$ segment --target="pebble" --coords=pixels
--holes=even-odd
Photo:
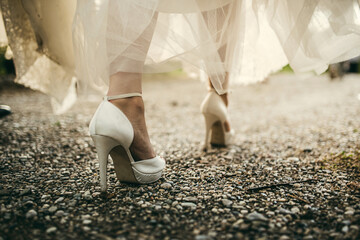
[[[230,200],[226,199],[222,199],[222,203],[225,207],[229,207],[234,203]]]
[[[56,212],[57,208],[56,206],[52,206],[48,209],[49,213],[53,213]]]
[[[54,203],[56,204],[62,202],[64,199],[64,197],[61,197],[57,199]]]
[[[195,197],[186,197],[182,199],[185,201],[188,202],[196,202],[199,200]]]
[[[241,210],[240,213],[244,215],[248,213],[248,210]]]
[[[303,240],[311,240],[315,238],[311,235],[308,235],[304,237]]]
[[[351,230],[358,232],[359,230],[359,226],[355,225],[351,225],[350,227],[350,231]]]
[[[58,229],[55,227],[51,227],[47,229],[46,232],[48,234],[50,234],[56,231]]]
[[[26,202],[25,202],[24,206],[28,207],[32,207],[36,204],[32,201],[28,201]]]
[[[211,240],[214,239],[210,236],[204,235],[197,235],[196,237],[195,235],[195,240]]]
[[[185,202],[180,204],[182,205],[180,206],[185,207],[196,208],[196,204],[191,202]]]
[[[37,216],[37,212],[34,210],[33,209],[29,210],[26,214],[26,218],[32,218],[36,216]]]
[[[55,214],[55,216],[60,217],[62,217],[64,215],[64,211],[62,210],[58,210]]]
[[[91,224],[92,221],[89,219],[85,219],[85,221],[84,219],[82,223],[85,225]]]
[[[87,200],[92,200],[93,198],[90,192],[91,191],[86,191],[84,194],[84,199]]]
[[[250,221],[268,221],[268,219],[260,213],[259,213],[255,211],[251,213],[247,215],[246,214],[246,219]]]
[[[69,207],[73,207],[77,204],[77,200],[73,199],[74,200],[70,200],[68,204]]]
[[[279,211],[280,214],[284,214],[285,215],[290,214],[294,213],[293,212],[283,208],[282,207]]]
[[[31,189],[25,189],[20,192],[20,196],[28,195],[32,193]]]
[[[353,210],[349,210],[345,212],[344,215],[349,216],[350,216],[354,215],[354,211]]]
[[[169,183],[166,182],[160,185],[160,187],[164,189],[171,189],[172,187],[173,186]]]
[[[269,212],[266,212],[266,215],[271,217],[274,216],[275,216],[275,212],[271,211],[267,211]]]
[[[280,240],[289,240],[290,238],[290,237],[286,235],[282,235],[279,239]]]
[[[300,211],[301,210],[297,207],[293,207],[292,209],[291,207],[291,212],[295,214],[298,214]]]

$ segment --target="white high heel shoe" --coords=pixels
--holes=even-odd
[[[141,96],[140,92],[127,94],[105,97],[97,109],[90,123],[89,130],[97,151],[99,161],[100,173],[100,183],[101,191],[105,192],[107,189],[107,180],[106,176],[107,170],[108,155],[110,154],[113,160],[115,170],[117,177],[120,182],[125,182],[145,184],[157,181],[161,177],[165,164],[165,160],[157,156],[151,159],[136,161],[135,162],[129,149],[134,137],[134,131],[132,125],[124,113],[109,101],[110,100],[137,96]]]
[[[231,144],[232,139],[235,134],[234,130],[232,129],[228,132],[225,131],[224,123],[229,120],[228,115],[227,108],[224,102],[220,96],[212,89],[207,95],[201,105],[201,111],[204,116],[205,120],[206,128],[206,133],[205,137],[204,150],[210,149],[212,145],[213,146],[223,147]]]

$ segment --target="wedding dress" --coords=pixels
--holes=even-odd
[[[260,81],[289,63],[295,72],[314,71],[319,74],[325,71],[329,64],[349,59],[360,55],[360,8],[357,0],[332,1],[328,0],[89,0],[0,0],[8,40],[12,51],[17,73],[17,82],[46,93],[52,96],[55,109],[58,113],[66,110],[75,101],[76,96],[96,93],[105,94],[110,75],[119,71],[128,72],[160,72],[193,66],[206,73],[218,93],[226,92],[225,76],[228,72],[231,83],[247,84]]]

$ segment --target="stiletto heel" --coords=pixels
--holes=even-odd
[[[104,192],[107,190],[107,179],[106,175],[107,171],[108,156],[113,148],[118,145],[117,141],[111,138],[99,135],[93,135],[91,136],[94,142],[98,156],[100,173],[100,183],[101,191]]]
[[[217,120],[218,122],[218,117],[212,114],[207,113],[203,113],[203,114],[205,121],[206,132],[205,136],[204,149],[205,150],[209,148],[211,148],[210,143],[211,142],[210,140],[212,127]]]
[[[120,182],[125,182],[145,184],[156,181],[161,177],[165,164],[165,160],[157,156],[153,158],[139,161],[134,161],[134,160],[129,149],[134,137],[134,131],[130,122],[122,111],[107,100],[138,96],[142,95],[138,93],[128,93],[130,94],[116,95],[118,96],[105,97],[103,102],[99,106],[92,119],[89,127],[91,136],[95,144],[99,160],[100,176],[100,187],[103,192],[107,190],[107,182],[106,178],[108,157],[109,153],[113,160],[116,176]]]
[[[228,119],[227,108],[220,96],[213,91],[210,91],[203,101],[201,105],[201,111],[204,116],[206,129],[205,139],[204,146],[204,151],[212,147],[210,146],[218,146],[223,147],[229,145],[235,133],[232,128],[228,133],[225,129],[224,124]]]

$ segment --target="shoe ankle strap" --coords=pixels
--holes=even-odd
[[[105,95],[104,100],[110,101],[108,100],[120,99],[124,98],[137,97],[137,96],[142,97],[142,94],[140,93],[127,93],[125,94],[116,95],[110,96],[106,96]]]

